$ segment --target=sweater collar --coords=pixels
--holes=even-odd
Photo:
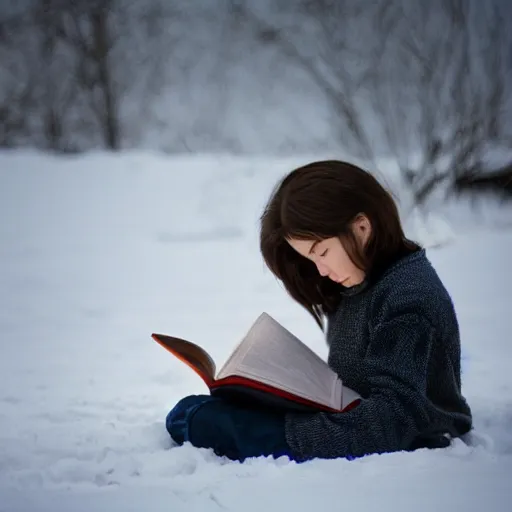
[[[400,258],[393,263],[378,276],[374,279],[367,277],[362,283],[349,287],[341,286],[340,295],[345,296],[353,296],[361,293],[368,289],[371,284],[379,281],[386,276],[401,270],[406,265],[412,262],[425,258],[425,250],[424,248]]]

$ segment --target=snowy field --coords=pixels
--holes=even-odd
[[[423,226],[407,214],[408,235],[430,245],[427,253],[450,289],[459,312],[463,341],[463,389],[474,412],[475,430],[466,440],[457,440],[449,449],[373,456],[354,461],[314,461],[299,465],[284,460],[257,459],[241,464],[219,459],[209,451],[186,446],[174,448],[164,428],[165,414],[185,394],[207,392],[200,378],[151,340],[152,331],[173,334],[201,342],[220,364],[261,311],[269,312],[323,356],[327,354],[321,333],[309,316],[290,300],[264,267],[258,251],[258,216],[277,178],[309,158],[278,160],[199,157],[166,158],[153,154],[129,153],[115,157],[98,154],[60,159],[29,152],[0,153],[0,512],[63,511],[282,511],[288,504],[294,512],[315,510],[404,511],[462,510],[466,511],[512,511],[512,339],[507,329],[512,309],[512,209],[496,209],[482,203],[482,211],[469,215],[466,205],[441,209]],[[407,204],[405,191],[397,189],[398,196]]]

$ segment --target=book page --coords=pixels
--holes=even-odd
[[[337,374],[313,351],[290,332],[282,326],[268,314],[263,313],[255,322],[243,340],[217,375],[218,380],[233,374],[251,378],[336,409],[341,409],[341,400],[342,386]]]

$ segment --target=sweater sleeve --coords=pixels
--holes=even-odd
[[[428,423],[426,390],[428,362],[434,338],[434,329],[424,316],[405,309],[400,312],[396,312],[372,326],[365,362],[370,392],[355,409],[345,413],[316,413],[308,414],[287,413],[286,418],[286,439],[297,460],[317,458],[357,457],[372,453],[383,453],[406,449],[418,434]]]

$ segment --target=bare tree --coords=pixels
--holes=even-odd
[[[490,150],[505,147],[512,149],[512,131],[506,115],[510,113],[510,71],[506,53],[511,49],[504,17],[496,3],[476,3],[470,0],[444,0],[415,5],[414,11],[410,3],[394,2],[401,20],[388,47],[387,60],[375,59],[377,65],[369,80],[368,97],[379,124],[380,132],[399,165],[402,172],[415,194],[417,204],[422,204],[441,183],[451,189],[460,178],[491,171],[491,164],[487,159]]]
[[[37,84],[37,77],[33,65],[36,60],[34,56],[35,46],[30,38],[29,28],[31,19],[28,11],[24,10],[3,17],[0,21],[0,124],[0,147],[14,147],[22,140],[27,141],[30,137],[30,121],[27,113],[33,108],[34,100],[34,91]]]
[[[298,64],[309,76],[330,103],[333,120],[333,127],[341,140],[359,155],[370,160],[373,156],[372,144],[363,125],[361,106],[357,99],[357,94],[362,84],[365,71],[357,66],[364,61],[363,53],[368,51],[355,43],[353,27],[343,21],[347,19],[353,20],[362,16],[363,9],[361,5],[345,0],[301,0],[292,4],[275,5],[272,12],[273,21],[269,21],[254,11],[250,1],[244,0],[231,0],[231,8],[233,13],[255,31],[255,35],[261,42],[278,46],[286,56]],[[362,1],[366,9],[375,10],[372,4]]]
[[[73,61],[70,53],[65,51],[60,35],[60,23],[58,7],[53,0],[38,0],[34,5],[32,12],[34,31],[38,39],[38,60],[36,64],[38,76],[36,91],[36,99],[41,119],[41,132],[46,142],[45,147],[54,151],[71,151],[75,148],[71,144],[68,132],[70,114],[78,93],[72,70]]]
[[[114,0],[83,0],[72,2],[64,2],[60,0],[41,0],[43,7],[49,18],[53,20],[53,26],[58,37],[74,54],[74,78],[98,124],[106,148],[119,149],[121,136],[119,123],[118,100],[118,92],[111,71],[109,59],[114,40],[112,33],[111,20]]]
[[[346,150],[376,165],[376,154],[388,153],[395,158],[401,172],[414,194],[416,203],[421,205],[442,184],[452,187],[460,177],[488,171],[490,165],[486,159],[490,148],[497,146],[511,146],[510,101],[510,58],[512,46],[509,27],[504,26],[507,17],[496,0],[484,3],[477,0],[433,0],[421,3],[404,0],[362,0],[356,3],[349,0],[300,0],[287,15],[298,21],[292,26],[279,25],[257,13],[244,0],[232,0],[233,7],[258,34],[264,34],[268,43],[276,45],[305,71],[324,94],[332,108],[340,140]]]
[[[176,56],[176,35],[173,31],[180,19],[180,9],[177,4],[159,0],[140,2],[136,0],[78,0],[72,3],[64,2],[60,9],[60,37],[75,54],[75,66],[74,75],[81,92],[81,101],[91,112],[101,132],[104,146],[114,150],[120,149],[127,133],[135,125],[141,127],[144,122],[143,115],[148,105],[165,85],[168,77],[165,69],[172,68],[172,58]],[[135,98],[129,96],[135,90]],[[127,97],[131,103],[128,108]]]
[[[77,97],[77,87],[72,70],[73,56],[65,47],[60,36],[60,8],[62,3],[54,0],[25,0],[18,8],[0,23],[1,42],[0,48],[3,71],[0,76],[0,97],[5,101],[2,110],[2,146],[17,146],[30,145],[58,151],[69,151],[73,149],[70,143],[69,117]]]
[[[144,110],[166,83],[168,64],[174,53],[170,28],[176,20],[177,7],[162,0],[143,2],[124,0],[25,0],[22,9],[0,21],[0,142],[2,146],[31,144],[58,151],[70,151],[98,145],[114,150],[121,149],[126,132],[134,133],[133,126],[142,131]]]

